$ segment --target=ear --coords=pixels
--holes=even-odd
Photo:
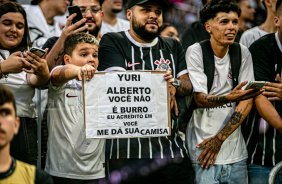
[[[211,27],[209,22],[207,21],[204,25],[204,26],[206,30],[210,35],[211,32]]]
[[[71,56],[70,56],[66,54],[64,56],[64,60],[65,64],[71,64]]]
[[[264,2],[266,6],[267,7],[271,7],[271,5],[272,5],[270,0],[264,0]]]
[[[128,9],[127,12],[127,18],[130,22],[132,18],[131,19],[132,15],[132,10]]]
[[[278,17],[276,15],[274,18],[274,23],[277,28],[280,28],[280,21]]]
[[[101,15],[102,20],[104,16],[104,12],[102,10]]]
[[[14,129],[14,133],[15,135],[18,134],[19,129],[20,125],[20,121],[19,117],[16,117]]]

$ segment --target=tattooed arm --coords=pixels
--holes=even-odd
[[[198,162],[199,162],[203,159],[201,166],[202,167],[206,167],[207,169],[212,162],[211,166],[213,166],[216,160],[216,158],[220,150],[222,144],[241,124],[247,116],[249,113],[252,107],[253,103],[253,99],[248,99],[250,100],[241,101],[238,105],[227,124],[225,126],[216,136],[209,138],[205,140],[196,147],[200,148],[205,145],[205,149],[204,150],[199,157],[197,161]]]
[[[188,74],[185,74],[181,76],[177,79],[180,81],[180,86],[177,88],[176,93],[177,96],[186,96],[190,94],[191,94],[192,90],[192,85],[190,80]]]
[[[60,37],[51,50],[47,56],[47,58],[46,58],[49,69],[49,71],[52,71],[53,68],[57,66],[62,64],[63,62],[64,53],[63,50],[63,45],[65,38],[62,38]]]
[[[82,31],[86,29],[87,29],[88,26],[86,25],[82,27],[79,28],[80,25],[86,21],[86,18],[82,19],[74,24],[72,24],[72,21],[76,14],[73,14],[69,16],[67,20],[66,25],[62,31],[62,32],[58,40],[49,53],[46,58],[48,66],[50,71],[56,66],[61,65],[63,62],[63,55],[64,57],[63,48],[64,42],[67,37],[72,34],[81,32]]]
[[[235,87],[232,92],[226,95],[222,96],[208,95],[209,94],[199,93],[194,93],[194,98],[196,103],[199,108],[209,108],[221,106],[225,104],[234,102],[241,101],[251,98],[260,94],[261,92],[262,94],[262,90],[258,90],[257,88],[254,88],[246,90],[242,90],[242,87],[246,85],[247,83],[247,81],[245,81]]]

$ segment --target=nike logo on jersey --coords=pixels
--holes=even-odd
[[[131,67],[139,64],[141,63],[132,63],[131,65],[129,61],[128,63],[128,67]]]
[[[67,97],[70,98],[79,97],[77,96],[70,96],[69,93],[65,96]]]

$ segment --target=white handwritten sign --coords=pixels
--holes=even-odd
[[[149,71],[131,72],[121,72],[101,73],[95,74],[91,81],[85,81],[83,86],[84,100],[84,110],[86,138],[119,138],[142,137],[146,137],[165,136],[170,135],[170,128],[169,101],[167,81],[164,80],[164,76],[165,72]]]

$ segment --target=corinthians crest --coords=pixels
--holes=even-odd
[[[154,63],[158,66],[156,67],[159,68],[165,71],[171,71],[171,69],[169,65],[171,62],[167,59],[165,62],[164,58],[161,58],[159,62],[157,59]]]

